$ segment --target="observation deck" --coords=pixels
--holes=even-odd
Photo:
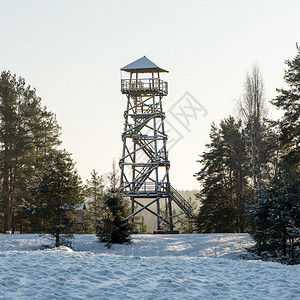
[[[168,94],[168,83],[158,78],[145,78],[141,79],[122,79],[121,82],[121,90],[122,94],[153,94],[165,96]]]

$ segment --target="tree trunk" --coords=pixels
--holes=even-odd
[[[10,205],[9,188],[9,181],[8,168],[6,163],[4,163],[3,178],[3,192],[4,212],[4,233],[5,233],[11,229],[11,209]]]
[[[4,233],[6,233],[6,232],[10,231],[11,225],[10,207],[9,202],[9,197],[5,197],[4,199],[5,203],[4,218]]]
[[[282,246],[283,250],[282,248],[283,252],[283,256],[286,256],[287,254],[287,239],[286,228],[284,228],[283,235],[283,244]]]
[[[56,239],[55,243],[55,247],[59,247],[60,245],[60,235],[58,231],[57,231],[55,235],[55,239]]]

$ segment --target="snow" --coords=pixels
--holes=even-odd
[[[111,249],[106,249],[103,244],[98,243],[97,238],[93,235],[75,235],[73,242],[73,249],[66,247],[40,250],[45,245],[51,243],[48,236],[30,235],[0,235],[0,299],[300,299],[300,266],[291,266],[257,260],[251,260],[244,248],[252,244],[251,238],[246,234],[212,234],[198,235],[134,235],[132,245],[113,245]]]

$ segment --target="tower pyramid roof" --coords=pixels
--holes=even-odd
[[[129,72],[132,73],[143,73],[162,72],[168,72],[168,71],[161,68],[154,63],[145,56],[142,57],[127,65],[120,69],[123,71]]]

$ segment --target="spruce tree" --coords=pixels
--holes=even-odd
[[[37,180],[35,186],[31,188],[32,195],[36,201],[34,209],[31,209],[33,216],[43,221],[42,224],[42,232],[52,234],[55,238],[55,246],[57,247],[62,244],[61,235],[71,233],[73,228],[76,224],[75,216],[76,214],[76,209],[84,200],[80,177],[78,176],[77,172],[74,168],[74,164],[69,155],[65,152],[60,152],[54,157],[53,162],[44,168]]]
[[[300,263],[300,179],[296,172],[291,169],[288,164],[282,162],[276,175],[268,187],[260,191],[258,199],[252,207],[250,211],[252,217],[253,227],[249,232],[255,240],[255,246],[249,250],[265,258],[273,257],[272,258],[283,262],[292,263]]]
[[[113,164],[113,168],[111,173],[109,177],[110,181],[110,186],[103,197],[103,217],[100,221],[97,227],[97,235],[100,241],[106,243],[106,247],[110,248],[112,244],[117,244],[130,243],[131,239],[130,232],[130,226],[129,222],[125,219],[126,215],[125,206],[122,196],[120,192],[118,181],[117,171],[114,162]]]

